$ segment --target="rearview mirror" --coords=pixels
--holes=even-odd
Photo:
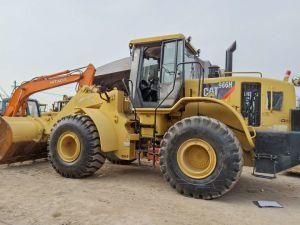
[[[293,77],[292,82],[294,85],[294,86],[298,86],[296,87],[300,86],[300,77]]]

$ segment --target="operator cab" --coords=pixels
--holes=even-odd
[[[132,64],[130,77],[132,82],[133,90],[132,89],[134,105],[138,108],[150,108],[157,107],[161,101],[162,103],[160,107],[171,107],[183,94],[184,80],[189,79],[198,79],[204,72],[203,67],[197,53],[199,53],[190,45],[190,39],[186,39],[183,34],[177,34],[173,35],[168,35],[151,38],[138,39],[130,42],[132,60]]]
[[[26,112],[26,116],[40,117],[41,115],[40,106],[38,101],[34,99],[28,99],[27,102]]]
[[[26,111],[26,116],[39,117],[41,116],[41,112],[39,102],[37,100],[33,99],[28,99],[26,103],[27,104]],[[6,109],[9,104],[10,98],[6,98],[2,100],[1,103],[0,112],[2,116]]]
[[[52,104],[52,111],[55,112],[60,112],[69,102],[72,98],[72,96],[68,97],[70,96],[64,95],[63,98],[63,100],[61,100],[57,101]]]

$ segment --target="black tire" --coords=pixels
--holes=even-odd
[[[110,153],[106,153],[106,155],[105,155],[107,160],[114,164],[125,165],[129,165],[134,161],[137,159],[130,160],[126,160],[120,159],[112,152],[108,152]]]
[[[48,142],[48,155],[51,163],[54,169],[60,174],[65,177],[70,178],[80,178],[89,176],[93,174],[100,168],[101,168],[105,161],[105,156],[101,151],[99,134],[95,125],[91,119],[87,116],[83,115],[71,115],[63,118],[55,124],[51,132]],[[69,162],[64,161],[59,155],[57,151],[57,143],[59,138],[63,133],[69,131],[74,132],[78,137],[80,141],[80,151],[79,155],[75,161]]]
[[[218,198],[231,190],[238,181],[242,171],[243,162],[241,145],[231,130],[224,124],[214,119],[202,116],[195,116],[193,117],[185,118],[169,128],[161,143],[160,156],[160,169],[166,181],[181,194],[195,198],[210,199]],[[180,168],[177,161],[177,152],[182,143],[191,138],[197,138],[205,141],[211,145],[215,151],[217,162],[214,170],[210,175],[202,179],[195,179],[188,176],[183,173]]]

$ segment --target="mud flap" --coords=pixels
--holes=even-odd
[[[274,178],[276,173],[283,171],[300,164],[300,132],[257,132],[256,140],[255,155],[255,162],[254,166],[253,175],[263,177],[270,178]]]

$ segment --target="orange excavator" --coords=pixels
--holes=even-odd
[[[49,89],[65,85],[72,83],[78,82],[80,88],[84,85],[88,85],[88,86],[92,85],[94,78],[95,71],[95,67],[91,64],[87,65],[89,66],[70,70],[66,70],[56,73],[48,75],[39,76],[29,81],[23,83],[15,89],[9,102],[9,104],[4,112],[3,116],[11,117],[18,116],[24,116],[26,112],[27,105],[26,103],[29,96],[35,93]],[[82,68],[87,68],[83,73]]]
[[[87,65],[89,66],[71,70],[67,70],[52,74],[40,76],[23,83],[15,89],[11,97],[2,117],[0,117],[0,140],[1,144],[0,153],[0,164],[12,163],[17,162],[47,157],[47,153],[46,148],[47,138],[44,132],[44,122],[51,120],[51,115],[39,117],[26,116],[27,101],[30,95],[45,90],[73,83],[78,83],[78,90],[83,86],[89,86],[93,85],[96,68],[91,64]]]

